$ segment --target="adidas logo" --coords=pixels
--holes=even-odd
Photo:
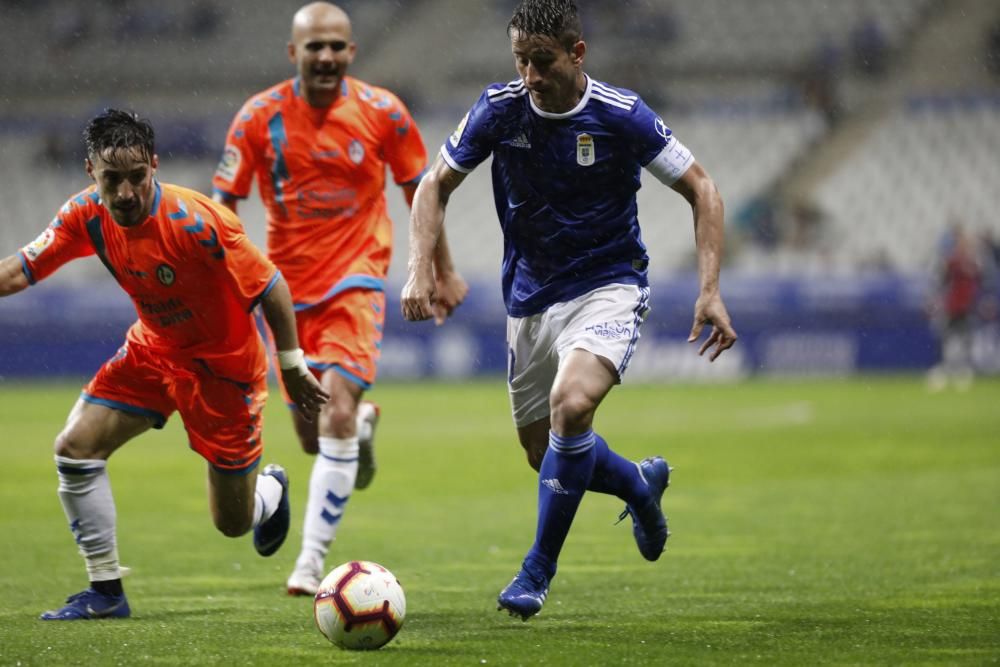
[[[569,495],[569,492],[563,488],[560,482],[557,478],[551,478],[547,479],[541,480],[541,483],[551,490],[554,493],[564,495]]]
[[[510,143],[511,146],[519,148],[531,148],[531,144],[527,137],[525,132],[522,130]]]

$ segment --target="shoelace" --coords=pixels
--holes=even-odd
[[[630,507],[626,505],[625,509],[622,511],[613,525],[617,525],[623,521],[626,517],[630,516],[634,516]]]

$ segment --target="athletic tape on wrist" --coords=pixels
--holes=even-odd
[[[279,367],[283,370],[299,369],[304,374],[308,374],[309,370],[305,362],[303,349],[299,348],[294,350],[278,351],[277,355],[278,357]]]

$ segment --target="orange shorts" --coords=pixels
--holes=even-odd
[[[106,362],[83,390],[82,400],[152,419],[154,428],[161,428],[176,409],[180,414],[188,434],[190,447],[217,469],[224,472],[245,473],[254,469],[262,455],[262,410],[267,397],[266,373],[249,385],[214,375],[207,366],[196,360],[190,363],[173,361],[144,346],[126,343],[113,358]]]
[[[380,355],[385,315],[385,294],[381,291],[366,289],[349,289],[311,308],[296,312],[297,330],[300,345],[304,352],[307,364],[318,379],[326,370],[333,370],[366,390],[372,386],[376,377],[378,359]],[[292,405],[283,384],[281,390],[286,403]]]

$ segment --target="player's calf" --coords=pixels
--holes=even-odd
[[[375,430],[380,417],[380,409],[378,405],[369,401],[362,401],[358,407],[356,420],[358,443],[358,467],[355,482],[355,488],[361,490],[369,486],[377,470],[374,449]]]

